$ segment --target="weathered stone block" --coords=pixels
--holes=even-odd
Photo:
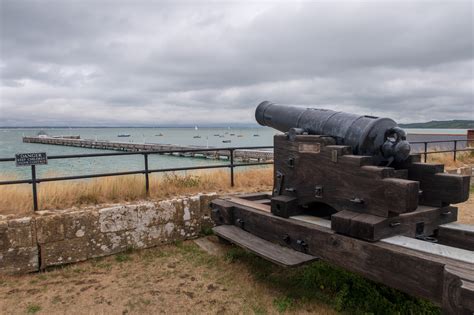
[[[138,219],[138,205],[125,205],[123,206],[116,206],[99,210],[99,217],[100,231],[104,233],[109,232],[116,232],[120,231],[129,230],[137,227]]]
[[[182,199],[173,199],[171,200],[167,200],[158,202],[158,209],[162,214],[164,219],[162,223],[171,222],[175,222],[175,223],[181,220],[182,222],[183,215],[184,215]]]
[[[60,214],[47,214],[39,216],[35,218],[36,224],[37,242],[41,244],[63,240],[65,238],[64,227],[64,215]]]
[[[144,226],[148,227],[149,226],[160,225],[173,219],[176,210],[175,209],[173,203],[164,202],[166,207],[161,207],[160,204],[161,202],[156,203],[150,202],[140,204],[137,210],[138,214],[138,222],[137,226]]]
[[[64,216],[64,234],[66,239],[70,239],[79,237],[83,237],[93,235],[100,233],[99,218],[99,213],[96,211],[86,210],[88,211],[81,211],[66,213]]]
[[[82,261],[88,259],[88,249],[89,251],[88,243],[81,238],[77,238],[73,239],[68,239],[55,242],[50,242],[40,245],[41,268],[45,268],[50,266]]]
[[[92,238],[88,239],[89,249],[89,257],[98,257],[102,256],[109,255],[123,251],[130,247],[127,238],[128,231],[117,231],[119,232],[102,233],[98,234]]]
[[[5,221],[0,221],[0,252],[6,250],[10,247],[10,243],[9,241],[7,232],[8,228],[8,223]]]
[[[38,254],[38,249],[36,245],[31,247],[11,248],[6,251],[0,251],[0,273],[12,274],[19,273],[23,273],[34,272],[39,270]]]
[[[12,219],[8,221],[7,235],[9,242],[9,246],[14,248],[23,247],[28,247],[35,246],[36,242],[35,227],[34,220],[30,217],[23,217],[25,218]]]

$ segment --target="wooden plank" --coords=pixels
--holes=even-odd
[[[440,225],[438,229],[437,240],[438,238],[439,243],[446,245],[459,247],[467,250],[474,251],[474,225],[469,225],[457,223],[447,223],[449,224]]]
[[[324,219],[319,217],[308,215],[295,215],[297,216],[292,216],[289,218],[296,220],[297,220],[308,223],[315,224],[322,227],[331,228],[331,220]]]
[[[428,242],[404,236],[395,236],[383,239],[379,242],[395,245],[425,253],[448,258],[455,260],[472,264],[474,264],[474,252],[467,250],[444,245]]]
[[[408,179],[420,182],[420,189],[422,192],[420,199],[420,204],[427,205],[431,205],[454,204],[466,201],[469,197],[470,177],[466,175],[449,174],[443,173],[444,169],[444,164],[439,164],[411,163],[413,164],[408,165]]]
[[[250,251],[263,258],[285,267],[294,267],[316,260],[317,257],[296,251],[262,239],[234,226],[226,225],[218,226],[213,228],[214,233],[218,236],[223,238],[233,243]]]
[[[272,196],[272,192],[265,191],[267,192],[262,192],[243,194],[239,194],[238,197],[239,198],[248,200],[253,201],[263,199],[270,199]]]
[[[344,155],[339,158],[339,163],[345,165],[347,165],[353,167],[358,167],[368,165],[373,165],[373,157],[371,156],[350,155],[348,153],[348,155]]]
[[[270,205],[262,204],[251,201],[236,197],[230,197],[225,200],[227,200],[238,204],[247,206],[252,207],[259,210],[271,213],[271,207]]]

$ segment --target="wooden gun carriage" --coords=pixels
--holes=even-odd
[[[216,226],[213,231],[219,236],[245,248],[273,262],[286,266],[296,266],[319,258],[416,296],[426,298],[442,306],[445,313],[470,314],[474,313],[474,226],[457,224],[457,207],[450,205],[466,201],[469,197],[470,177],[444,173],[444,165],[421,163],[418,155],[409,155],[410,148],[403,131],[391,119],[354,115],[324,110],[302,109],[263,102],[257,107],[256,118],[260,124],[273,127],[286,133],[274,136],[274,188],[272,192],[223,198],[214,201],[212,215]]]

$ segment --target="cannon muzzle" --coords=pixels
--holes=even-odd
[[[356,155],[370,155],[375,157],[377,161],[390,163],[394,161],[400,162],[406,160],[409,156],[410,150],[410,146],[406,139],[406,134],[404,130],[398,127],[397,123],[393,120],[389,118],[382,118],[364,115],[362,116],[343,112],[339,112],[325,109],[307,108],[277,105],[267,101],[264,101],[257,106],[255,116],[257,121],[260,125],[268,126],[283,132],[289,132],[290,129],[303,131],[308,134],[330,136],[335,138],[337,144],[350,146]]]

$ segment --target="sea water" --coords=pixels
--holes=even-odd
[[[256,128],[195,128],[88,128],[14,129],[0,129],[0,158],[12,158],[16,153],[45,152],[50,156],[55,155],[82,154],[113,151],[63,146],[28,143],[22,143],[22,136],[36,136],[41,130],[51,136],[59,136],[78,135],[83,139],[104,140],[137,143],[152,143],[207,147],[271,146],[273,142],[273,136],[279,132],[271,128],[256,127]],[[64,175],[79,175],[140,170],[144,169],[144,157],[139,155],[64,159],[49,160],[48,165],[37,166],[38,177]],[[229,162],[202,158],[189,158],[164,155],[150,155],[149,160],[149,168],[154,169],[222,164]],[[466,130],[458,129],[407,129],[409,141],[425,141],[459,139],[466,139]],[[16,167],[14,162],[0,162],[0,177],[7,178],[27,179],[31,176],[29,167]],[[432,144],[429,148],[439,147],[446,148],[452,148],[453,144]],[[413,151],[422,150],[422,145],[413,145]],[[129,134],[129,137],[117,137],[121,134]],[[460,142],[458,148],[464,147],[466,143]]]

